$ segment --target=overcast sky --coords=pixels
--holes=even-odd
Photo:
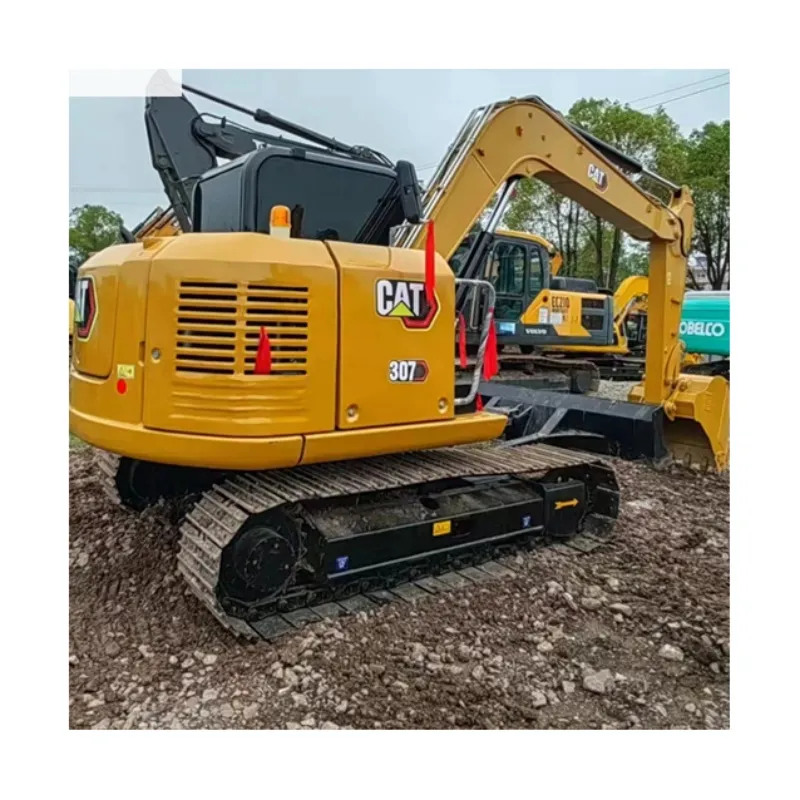
[[[661,102],[686,135],[706,122],[729,119],[729,90],[727,69],[711,70],[352,70],[290,70],[284,71],[184,70],[182,81],[250,108],[259,107],[350,144],[366,144],[393,159],[412,160],[421,179],[427,179],[469,112],[476,106],[513,96],[536,94],[564,113],[581,97],[607,98],[629,103],[640,109]],[[143,98],[73,98],[70,102],[70,205],[102,204],[120,213],[129,228],[138,223],[156,206],[169,205],[149,158],[143,116]],[[244,124],[249,120],[201,98],[189,96],[199,111],[225,114]]]

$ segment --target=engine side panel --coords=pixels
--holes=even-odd
[[[334,426],[337,331],[337,271],[323,242],[279,239],[251,233],[203,233],[178,236],[153,258],[150,275],[145,356],[147,375],[142,420],[147,427],[222,436],[278,436],[331,430]],[[271,374],[252,374],[262,327],[268,336],[272,363]]]
[[[455,376],[453,353],[455,286],[453,273],[441,257],[436,260],[435,304],[430,308],[425,298],[423,256],[418,251],[329,242],[328,247],[339,265],[340,285],[339,393],[336,425],[342,430],[452,419]]]

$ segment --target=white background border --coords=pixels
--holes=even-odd
[[[4,722],[12,743],[4,760],[8,797],[235,797],[242,793],[289,798],[348,796],[477,797],[727,797],[734,789],[746,797],[783,797],[796,781],[788,748],[795,718],[797,615],[797,425],[791,363],[797,343],[797,223],[793,211],[797,168],[792,146],[795,67],[770,59],[796,54],[795,24],[778,18],[777,3],[762,2],[756,7],[717,2],[536,4],[376,3],[325,3],[309,0],[300,6],[241,2],[223,8],[176,2],[121,5],[88,1],[30,9],[28,22],[7,17],[7,34],[27,63],[6,65],[4,130],[6,227],[3,243],[7,314],[3,344],[4,460],[3,563],[5,580],[3,650]],[[733,115],[735,342],[732,424],[732,732],[474,732],[306,732],[68,732],[67,710],[68,580],[67,557],[67,380],[63,372],[66,230],[64,209],[68,185],[68,68],[141,68],[142,64],[179,63],[187,67],[286,68],[730,68]],[[425,125],[426,110],[405,96],[410,125]]]

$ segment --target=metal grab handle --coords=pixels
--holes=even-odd
[[[477,290],[485,293],[487,302],[485,308],[477,356],[469,393],[466,397],[454,399],[454,406],[464,406],[473,402],[478,393],[478,389],[481,378],[487,343],[491,327],[494,323],[494,311],[496,296],[495,288],[490,282],[477,279],[457,278],[455,282],[457,287],[462,284],[471,286],[470,292]],[[454,323],[458,326],[458,317]]]

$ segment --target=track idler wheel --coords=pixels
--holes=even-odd
[[[600,370],[595,364],[583,364],[579,367],[573,368],[570,372],[570,392],[573,394],[580,394],[582,395],[597,392],[600,385]]]

